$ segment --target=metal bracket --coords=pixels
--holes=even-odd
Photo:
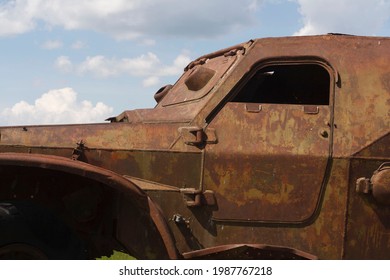
[[[179,132],[182,137],[183,137],[185,144],[195,146],[197,146],[203,143],[203,138],[204,140],[203,133],[204,133],[202,128],[194,126],[195,127],[183,127],[179,128]]]
[[[318,114],[319,112],[319,107],[315,105],[304,105],[303,108],[304,113],[307,114]]]
[[[182,188],[184,189],[180,189],[180,191],[183,195],[187,206],[190,207],[194,207],[199,206],[202,204],[201,199],[202,191],[198,189],[190,188]]]
[[[206,144],[213,144],[217,143],[217,138],[216,134],[215,129],[206,129],[206,131],[205,132],[202,128],[195,126],[193,127],[183,127],[179,128],[179,132],[181,136],[184,140],[185,145],[198,146],[202,146]]]
[[[190,207],[209,206],[215,206],[216,204],[216,200],[213,191],[209,190],[202,192],[202,190],[193,188],[182,188],[184,189],[180,189],[180,191],[183,195],[187,206]]]
[[[372,190],[372,184],[370,179],[369,178],[361,177],[362,178],[358,178],[356,182],[356,186],[355,191],[358,193],[362,193],[367,194],[371,192]]]
[[[261,112],[262,108],[262,105],[261,104],[251,103],[247,103],[246,102],[245,107],[246,112],[251,113],[257,113]]]

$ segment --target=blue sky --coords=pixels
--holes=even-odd
[[[98,122],[129,109],[154,107],[153,94],[163,85],[175,82],[188,62],[206,53],[260,37],[322,34],[330,32],[348,33],[358,35],[390,36],[390,0],[244,0],[238,1],[216,0],[97,0],[93,1],[71,0],[0,0],[0,88],[1,92],[0,113],[0,125]]]

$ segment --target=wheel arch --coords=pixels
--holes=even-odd
[[[109,190],[115,197],[115,206],[113,210],[113,231],[114,237],[128,252],[135,253],[136,257],[143,258],[153,257],[153,255],[141,252],[141,246],[134,244],[140,242],[139,240],[129,240],[130,236],[136,236],[141,238],[142,242],[153,242],[161,248],[153,248],[158,251],[155,256],[159,258],[163,258],[176,259],[180,257],[175,246],[174,238],[162,213],[158,206],[138,187],[132,182],[126,179],[122,176],[112,171],[85,163],[57,156],[36,154],[14,153],[0,153],[0,175],[16,178],[21,178],[26,177],[26,180],[33,180],[37,176],[44,173],[48,176],[57,174],[61,174],[83,182],[91,182],[90,186],[100,185]],[[12,197],[9,191],[4,191],[7,187],[7,180],[0,182],[0,200],[16,200],[20,197]],[[24,199],[37,200],[35,197],[24,197]],[[140,228],[141,225],[146,228]],[[133,219],[137,219],[136,223]],[[133,246],[140,248],[136,249]]]

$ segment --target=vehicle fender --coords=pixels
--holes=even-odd
[[[119,194],[120,200],[117,208],[120,208],[118,217],[116,217],[117,221],[117,228],[116,237],[121,244],[131,252],[131,244],[138,240],[125,240],[128,234],[128,230],[125,225],[130,223],[130,217],[133,217],[131,213],[125,212],[136,209],[137,215],[142,216],[143,221],[147,221],[145,226],[152,226],[154,232],[151,236],[157,232],[164,248],[158,248],[159,252],[158,258],[178,259],[180,255],[177,251],[174,239],[169,229],[167,222],[158,206],[148,197],[146,193],[133,183],[124,177],[112,171],[83,162],[57,156],[37,154],[17,153],[0,153],[0,173],[6,172],[6,167],[36,168],[40,169],[63,172],[63,173],[75,176],[79,176],[101,184],[115,190],[115,193]],[[0,189],[5,186],[0,182]],[[21,176],[22,178],[23,174],[17,174],[16,177]],[[145,231],[145,235],[149,234]],[[142,230],[147,231],[148,229]]]

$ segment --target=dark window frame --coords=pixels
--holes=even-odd
[[[326,62],[320,59],[314,59],[303,59],[275,60],[263,61],[255,64],[251,71],[240,82],[238,87],[234,90],[234,94],[229,98],[229,102],[271,104],[298,105],[330,105],[333,101],[333,89],[335,73],[334,69]],[[277,96],[278,91],[268,91],[268,96],[266,91],[260,92],[250,92],[242,93],[250,87],[252,91],[256,88],[261,91],[261,87],[269,90],[272,84],[278,85],[278,82],[284,84],[279,84],[279,93],[287,89],[293,91],[301,90],[301,95],[292,93],[289,97],[285,92]],[[284,83],[288,72],[292,73],[289,86]],[[307,91],[301,89],[305,83],[307,84]],[[256,81],[252,80],[257,76]],[[316,88],[318,91],[316,95]]]

